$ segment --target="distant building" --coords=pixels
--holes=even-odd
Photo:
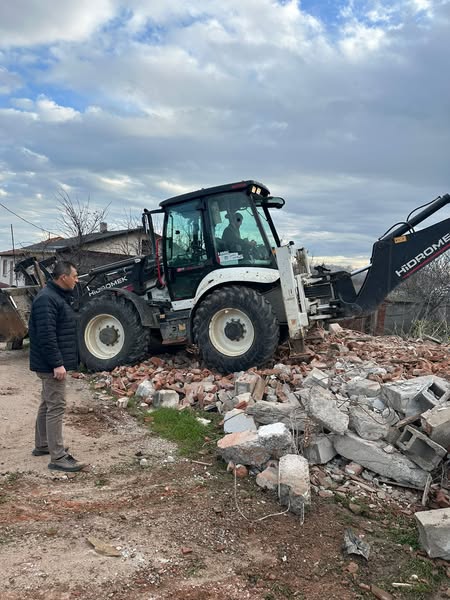
[[[0,252],[0,287],[11,286],[24,286],[24,281],[21,277],[17,277],[14,271],[15,264],[28,257],[33,256],[40,261],[55,255],[62,260],[70,260],[76,264],[80,273],[86,273],[89,269],[129,257],[150,253],[150,241],[147,234],[140,228],[113,231],[109,231],[106,223],[101,223],[99,232],[88,234],[79,239],[78,237],[66,238],[56,237],[18,249]]]

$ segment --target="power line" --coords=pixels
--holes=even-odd
[[[34,227],[46,233],[49,233],[57,237],[60,237],[60,234],[51,231],[43,228],[22,217],[4,205],[4,204],[0,203],[0,206],[21,220]]]

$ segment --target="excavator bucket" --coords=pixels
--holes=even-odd
[[[39,290],[39,286],[29,286],[20,288],[6,288],[0,289],[0,342],[7,342],[18,343],[25,338],[28,332],[28,321],[31,309],[32,300]]]

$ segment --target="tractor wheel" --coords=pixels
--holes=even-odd
[[[256,291],[248,287],[228,286],[213,292],[202,301],[197,310],[194,319],[194,339],[207,365],[225,373],[238,371],[261,365],[272,357],[277,347],[279,338],[279,324],[277,318],[269,301]]]
[[[119,296],[110,296],[105,298],[98,297],[91,300],[80,310],[79,329],[79,341],[80,361],[91,371],[111,370],[119,365],[135,363],[142,359],[148,351],[150,330],[141,325],[139,315],[131,302]]]

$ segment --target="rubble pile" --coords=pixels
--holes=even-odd
[[[450,381],[450,347],[420,340],[413,342],[394,337],[375,338],[333,325],[330,333],[316,329],[304,353],[293,357],[282,348],[273,367],[223,376],[203,368],[193,355],[183,354],[153,358],[133,367],[121,367],[97,377],[96,389],[109,388],[118,398],[118,405],[125,406],[127,397],[136,396],[144,407],[195,407],[223,414],[224,436],[218,443],[218,451],[234,473],[254,473],[258,485],[277,492],[281,503],[297,514],[311,501],[311,490],[320,496],[344,499],[354,512],[360,511],[360,500],[398,503],[412,514],[411,506],[422,500],[424,506],[440,509],[450,518]],[[424,531],[428,520],[417,521]],[[425,545],[429,536],[425,531],[421,536]],[[440,544],[434,541],[427,546],[434,549]]]

